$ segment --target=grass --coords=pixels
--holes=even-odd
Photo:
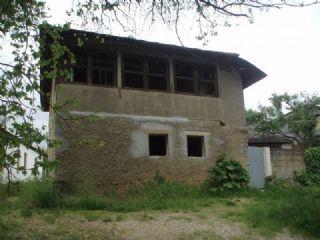
[[[215,197],[209,194],[201,187],[189,187],[176,183],[164,183],[152,185],[146,185],[140,188],[121,194],[114,193],[102,196],[91,194],[62,195],[52,181],[25,182],[19,189],[14,191],[14,196],[0,198],[0,239],[5,239],[9,233],[17,230],[22,225],[13,217],[8,220],[7,216],[17,215],[25,221],[37,215],[41,215],[43,220],[49,224],[56,223],[60,217],[60,211],[80,212],[85,222],[93,222],[97,221],[107,223],[125,221],[127,212],[142,212],[137,219],[141,221],[157,220],[149,213],[155,210],[165,210],[171,212],[191,212],[206,222],[207,216],[198,212],[202,209],[207,209],[217,215],[221,212],[223,216],[239,221],[245,222],[250,227],[266,235],[271,235],[286,228],[292,232],[314,237],[320,238],[320,187],[276,186],[268,186],[264,191],[248,190],[240,192],[231,196]],[[118,213],[113,216],[102,215],[92,210],[105,210]],[[190,221],[190,219],[173,216],[168,220],[181,221]],[[188,239],[189,236],[182,236],[182,238]],[[3,184],[0,189],[4,189]]]
[[[193,210],[204,205],[209,206],[214,200],[200,187],[188,187],[181,184],[173,183],[168,184],[151,185],[147,185],[141,188],[131,191],[120,196],[114,195],[104,197],[91,195],[71,196],[66,197],[61,200],[59,206],[62,208],[77,210],[104,210],[122,212],[130,212],[148,210]]]
[[[238,194],[238,196],[247,199],[247,204],[238,208],[226,202],[227,205],[232,206],[234,210],[229,213],[229,217],[233,218],[234,220],[247,222],[249,226],[261,232],[266,235],[274,235],[274,233],[280,232],[285,228],[289,229],[292,233],[302,234],[318,238],[320,237],[320,187],[310,187],[308,188],[296,186],[268,186],[264,191],[260,192],[249,191]]]

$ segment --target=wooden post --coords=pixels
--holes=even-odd
[[[118,97],[121,98],[121,94],[122,82],[122,66],[121,53],[119,50],[117,53],[117,81],[118,93]]]
[[[169,60],[169,88],[171,93],[174,93],[175,91],[174,76],[174,69],[173,60],[171,57]]]

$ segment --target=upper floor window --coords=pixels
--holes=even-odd
[[[165,59],[151,58],[145,58],[138,56],[129,55],[125,55],[123,58],[124,67],[123,70],[123,87],[142,89],[161,90],[165,91],[169,89],[168,70],[168,63]]]
[[[88,81],[88,57],[86,53],[82,53],[78,52],[79,53],[74,53],[75,61],[74,65],[73,63],[72,66],[72,73],[71,80],[72,82],[83,83],[87,83]]]
[[[100,85],[109,86],[115,86],[116,70],[116,58],[114,54],[110,53],[98,53],[90,54],[83,52],[77,52],[73,54],[75,58],[75,63],[71,65],[71,82],[81,83],[86,84]]]
[[[197,95],[203,95],[218,96],[217,74],[216,67],[209,65],[200,65],[191,63],[183,62],[175,62],[174,66],[175,74],[175,88],[176,92],[191,93]]]
[[[116,56],[111,53],[107,54],[94,54],[92,58],[92,84],[110,86],[115,86],[116,78]]]

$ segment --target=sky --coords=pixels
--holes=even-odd
[[[202,42],[196,40],[192,30],[187,30],[193,21],[193,16],[186,16],[182,18],[184,29],[180,29],[182,41],[185,46],[220,51],[238,53],[243,58],[249,61],[266,73],[267,77],[251,86],[244,91],[244,95],[245,105],[247,109],[252,108],[256,110],[259,104],[265,105],[268,104],[268,98],[274,93],[280,94],[286,92],[292,94],[301,92],[305,92],[311,94],[316,93],[320,95],[320,5],[302,8],[289,8],[265,12],[257,13],[252,24],[246,21],[242,21],[239,25],[231,27],[222,27],[218,29],[218,35],[211,38],[208,46],[203,46]],[[175,32],[161,26],[155,26],[150,29],[146,29],[138,34],[137,38],[150,41],[180,45]],[[48,0],[47,3],[51,17],[49,23],[64,23],[67,19],[65,11],[71,7],[72,0]],[[36,118],[36,125],[47,124],[48,118],[48,113],[39,113]],[[129,36],[119,30],[111,33],[116,35]]]

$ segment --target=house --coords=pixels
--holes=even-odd
[[[0,162],[0,182],[7,182],[9,177],[11,181],[23,181],[36,178],[32,171],[37,165],[37,173],[36,177],[41,178],[43,173],[42,172],[42,167],[38,166],[38,163],[41,162],[42,158],[37,149],[32,146],[27,147],[22,144],[20,144],[18,148],[10,148],[1,144],[0,147],[1,158],[5,155],[18,156],[15,160],[14,158],[15,163],[14,166],[6,166]],[[10,124],[4,116],[0,116],[0,128],[2,136],[10,138],[16,138],[8,131],[6,129]]]
[[[86,181],[91,181],[104,188],[135,185],[152,181],[157,171],[168,181],[176,181],[192,184],[202,183],[206,179],[208,168],[213,166],[223,151],[247,166],[247,147],[248,139],[245,121],[243,90],[266,76],[262,71],[236,54],[203,50],[100,34],[75,30],[68,30],[63,33],[63,41],[76,56],[76,63],[65,66],[72,70],[72,80],[67,80],[59,77],[53,81],[44,78],[41,82],[41,87],[44,94],[41,99],[43,109],[50,112],[49,135],[50,139],[61,139],[62,145],[48,152],[49,158],[58,160],[59,164],[55,172],[55,178],[73,185]],[[63,111],[56,115],[51,106],[56,105],[63,105]],[[50,56],[49,46],[45,46],[44,58]],[[78,38],[85,39],[81,47],[77,46]],[[72,117],[70,121],[61,119],[61,115]],[[69,100],[76,100],[77,104],[72,104]],[[46,44],[50,45],[50,39],[46,39]],[[49,69],[41,69],[42,74]]]
[[[24,181],[36,178],[41,178],[43,174],[42,169],[42,167],[38,167],[38,175],[33,175],[32,170],[36,164],[40,161],[41,161],[41,158],[37,152],[31,149],[24,146],[25,145],[20,145],[19,149],[18,149],[20,157],[16,160],[16,164],[17,165],[12,168],[8,169],[2,166],[0,166],[0,182],[7,182],[8,180],[8,173],[10,172],[12,182],[13,181]]]

